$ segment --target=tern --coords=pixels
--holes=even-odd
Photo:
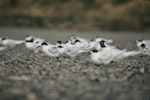
[[[126,51],[126,49],[122,50],[120,50],[116,48],[112,48],[108,46],[105,45],[105,41],[101,41],[100,44],[102,49],[103,50],[99,51],[95,49],[91,51],[91,53],[90,57],[92,61],[93,62],[97,64],[108,64],[113,61],[118,61],[125,58],[130,56],[134,56],[139,54],[142,52],[136,51]]]
[[[71,57],[74,57],[81,53],[79,49],[76,47],[75,46],[70,40],[69,40],[64,43],[66,44],[61,45],[58,49],[62,48],[60,49],[64,51],[63,53]]]
[[[63,41],[57,41],[56,46],[60,55],[65,55],[65,51],[66,53],[69,47],[67,49],[67,46],[66,45],[61,42]]]
[[[38,38],[31,36],[27,35],[25,39],[25,47],[31,51],[35,51],[33,52],[37,53],[41,51],[41,44],[46,40],[39,38]]]
[[[51,44],[44,42],[42,44],[42,50],[47,56],[54,57],[58,57],[59,56],[59,52],[56,46],[56,45]]]
[[[9,48],[12,48],[16,46],[17,45],[22,44],[26,41],[22,40],[16,40],[3,37],[1,38],[0,39],[0,44]]]

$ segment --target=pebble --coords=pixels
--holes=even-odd
[[[145,69],[144,68],[140,68],[139,71],[139,72],[144,73],[145,71]]]
[[[0,55],[4,56],[0,59],[2,61],[0,64],[0,89],[1,93],[0,94],[7,97],[9,93],[16,95],[26,96],[28,100],[49,100],[55,98],[58,100],[62,100],[67,97],[72,100],[76,100],[83,96],[88,98],[87,94],[90,94],[90,97],[94,99],[94,98],[98,97],[107,99],[109,97],[115,97],[112,95],[117,95],[118,91],[122,95],[126,94],[124,91],[125,88],[131,96],[130,95],[131,99],[134,95],[133,90],[136,83],[137,88],[138,86],[137,92],[144,88],[150,88],[146,84],[150,84],[149,77],[149,71],[148,67],[149,63],[149,56],[135,56],[131,58],[122,60],[120,61],[105,65],[106,64],[96,65],[89,61],[88,55],[84,54],[79,55],[78,58],[73,59],[68,57],[62,57],[60,60],[47,57],[44,57],[40,55],[29,52],[27,53],[26,49],[22,47],[16,48],[11,51],[6,51],[6,53],[10,57],[5,56],[3,51]],[[114,85],[119,86],[120,84],[120,88],[117,88],[117,91],[113,90]],[[137,94],[139,98],[143,98],[142,94]],[[17,56],[12,51],[19,53]],[[144,74],[144,75],[137,73],[137,71]],[[3,63],[7,60],[7,63]],[[98,88],[102,86],[104,88]],[[144,83],[141,82],[144,81]],[[63,89],[63,95],[62,91]],[[24,66],[29,66],[27,67]]]

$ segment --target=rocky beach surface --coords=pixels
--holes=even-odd
[[[42,53],[37,54],[32,52],[25,48],[24,44],[16,46],[12,49],[0,51],[0,100],[150,100],[150,56],[141,54],[136,56],[126,58],[120,61],[107,64],[96,65],[90,61],[89,57],[90,53],[84,53],[77,55],[74,59],[66,56],[60,56],[57,58],[47,56]],[[135,40],[141,38],[146,39],[150,39],[150,35],[145,33],[146,34],[124,33],[120,33],[98,32],[81,32],[59,31],[53,30],[53,31],[41,29],[31,29],[9,28],[0,28],[0,37],[5,36],[10,37],[16,39],[20,39],[27,34],[38,36],[44,38],[53,43],[60,39],[65,40],[71,35],[73,34],[82,36],[86,38],[91,38],[97,36],[101,36],[109,39],[114,39],[115,43],[112,45],[117,45],[121,49],[125,48],[128,50],[137,50]]]

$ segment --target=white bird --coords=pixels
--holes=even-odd
[[[54,57],[58,57],[59,55],[59,53],[57,47],[55,45],[44,42],[42,44],[42,50],[47,56]]]
[[[35,51],[33,52],[37,53],[41,51],[41,44],[46,40],[39,38],[38,38],[31,36],[27,35],[25,39],[25,47],[31,51]]]
[[[86,47],[88,51],[91,50],[95,49],[99,51],[101,51],[100,41],[105,41],[106,45],[112,48],[116,48],[116,46],[112,46],[107,43],[113,43],[113,40],[109,40],[104,38],[102,38],[98,36],[96,38],[92,39],[87,47]]]
[[[77,39],[77,40],[74,41],[73,46],[79,50],[81,52],[87,52],[85,50],[88,45],[88,42],[87,44]]]
[[[39,44],[43,43],[44,41],[45,43],[45,39],[39,38],[35,37],[37,38],[34,38],[34,43]]]
[[[74,57],[81,53],[79,49],[72,44],[70,40],[68,40],[68,42],[67,40],[65,44],[61,44],[58,48],[59,52],[63,52],[62,53],[71,57]]]
[[[106,39],[98,38],[94,40],[89,41],[89,40],[86,40],[83,42],[79,40],[74,41],[75,43],[74,44],[81,52],[88,52],[94,49],[95,49],[99,51],[101,50],[100,41],[105,41],[107,46],[111,47],[111,48],[116,48],[116,46],[111,46],[111,45],[108,45],[106,41],[112,42],[112,40],[106,40]],[[106,40],[106,41],[105,40]]]
[[[69,50],[67,49],[71,47],[68,47],[64,44],[63,45],[62,41],[57,41],[56,46],[60,55],[67,55],[64,53],[68,51]]]
[[[9,48],[12,48],[16,46],[17,45],[22,44],[26,41],[22,40],[16,40],[2,37],[1,39],[0,37],[0,44]]]
[[[35,38],[35,37],[30,35],[26,35],[25,40],[26,41],[27,39],[27,41]]]
[[[109,40],[98,37],[97,37],[91,41],[88,39],[83,38],[78,36],[71,36],[70,39],[66,45],[67,45],[71,48],[73,48],[73,49],[69,51],[74,51],[76,55],[81,53],[84,52],[88,52],[92,50],[92,49],[96,49],[100,51],[101,49],[100,44],[99,46],[99,42],[102,40],[105,40],[109,42],[110,43],[111,42],[112,44],[113,40]],[[108,45],[107,43],[107,46],[111,46],[110,47],[115,48],[115,46],[112,46]]]
[[[84,52],[88,52],[89,51],[93,48],[94,44],[92,43],[91,42],[89,39],[87,39],[77,36],[73,36],[75,37],[72,37],[70,41],[71,41],[72,45],[77,49],[78,49],[80,53]]]
[[[142,54],[146,54],[150,55],[150,40],[146,40],[140,39],[142,40],[137,40],[136,43],[139,50],[140,52],[141,50]]]
[[[74,57],[78,55],[79,53],[80,55],[80,51],[74,48],[75,49],[66,49],[68,50],[64,52],[65,54],[71,57]]]
[[[58,46],[62,45],[62,41],[59,40],[56,42],[56,46]]]
[[[74,47],[73,43],[69,40],[68,39],[65,43],[65,46],[68,48],[73,48]]]
[[[105,44],[105,41],[101,41],[100,46],[101,44],[102,49],[103,50],[99,51],[95,49],[91,51],[91,53],[90,57],[93,63],[94,62],[96,64],[108,64],[113,61],[118,61],[124,58],[131,56],[137,55],[141,53],[142,52],[136,51],[127,51],[124,49],[125,50],[120,50],[116,48],[112,48],[108,46],[108,48]]]
[[[37,48],[34,43],[34,38],[27,38],[29,39],[25,39],[25,47],[30,50],[33,51]]]
[[[25,37],[25,41],[28,40],[26,41],[33,39],[34,39],[34,42],[38,42],[39,43],[40,42],[41,43],[45,42],[45,39],[40,38],[28,35]]]
[[[112,46],[108,44],[107,43],[105,40],[100,40],[102,41],[94,41],[90,43],[93,43],[94,47],[93,49],[95,49],[99,51],[101,51],[102,50],[101,43],[105,42],[105,46],[110,48],[114,48],[115,50],[116,46]]]
[[[98,46],[98,42],[94,41],[91,40],[88,44],[89,45],[84,46],[84,48],[81,48],[81,51],[86,52],[88,52],[94,49]]]
[[[79,48],[83,48],[83,47],[88,45],[90,42],[90,40],[77,36],[73,36],[71,37],[70,38],[71,42],[77,47]]]

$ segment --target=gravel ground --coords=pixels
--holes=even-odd
[[[1,51],[0,54],[0,100],[150,100],[150,56],[144,55],[139,55],[132,57],[127,58],[120,61],[105,65],[96,65],[92,63],[89,59],[89,53],[83,53],[74,58],[65,57],[61,56],[58,58],[53,58],[45,56],[43,53],[36,54],[29,51],[25,48],[23,44],[18,46],[17,46],[11,50]],[[37,36],[40,36],[40,32],[45,33],[41,37],[43,36],[43,38],[49,36],[49,38],[53,42],[57,40],[54,37],[66,39],[69,33],[64,33],[60,31],[61,35],[53,34],[48,34],[48,30],[35,30],[21,29],[25,31],[22,31],[19,29],[0,29],[1,33],[0,36],[7,36],[14,37],[19,39],[20,37],[24,36],[26,32],[28,32]],[[144,35],[136,34],[124,34],[124,33],[116,35],[117,33],[112,34],[99,34],[107,38],[111,38],[116,39],[115,45],[117,45],[121,48],[125,47],[129,49],[129,50],[133,50],[137,49],[133,41],[141,37],[145,38],[149,38],[150,34],[142,34]],[[85,34],[83,31],[83,36],[88,37],[97,36],[99,33],[91,34]],[[59,31],[49,31],[54,33],[59,33]]]

